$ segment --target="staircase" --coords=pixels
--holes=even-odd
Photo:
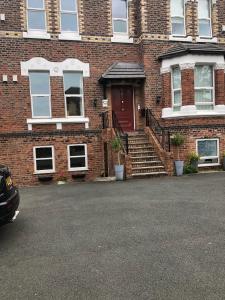
[[[129,133],[128,139],[129,151],[129,155],[132,161],[132,177],[137,178],[146,177],[163,176],[167,175],[167,173],[162,162],[153,147],[150,143],[146,136],[144,132],[135,132],[133,133]]]

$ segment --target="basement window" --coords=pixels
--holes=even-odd
[[[212,23],[211,16],[211,0],[198,0],[198,22],[199,32],[199,36],[203,38],[211,38],[212,36],[212,26],[211,21]]]
[[[219,139],[198,139],[196,143],[197,143],[197,153],[199,154],[200,158],[199,162],[199,166],[208,166],[219,165]]]
[[[113,28],[113,32],[115,35],[120,34],[128,35],[128,5],[127,0],[112,0],[112,16]]]
[[[68,145],[68,167],[69,171],[79,171],[86,170],[88,169],[87,152],[87,145],[85,144],[77,144],[73,145]]]
[[[34,159],[34,165],[35,165],[34,169],[36,174],[40,174],[51,173],[55,172],[54,150],[54,147],[52,146],[43,146],[39,147],[34,147],[33,151]]]
[[[183,37],[181,36],[186,36],[185,23],[185,1],[183,0],[171,0],[171,18],[172,32],[172,36],[178,36]]]
[[[65,72],[63,73],[64,77],[64,91],[65,99],[66,113],[66,117],[77,117],[84,116],[84,111],[83,90],[83,73],[79,72]]]

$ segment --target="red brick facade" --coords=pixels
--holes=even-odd
[[[193,40],[171,39],[170,0],[161,1],[155,0],[135,0],[129,1],[128,7],[129,21],[129,38],[133,38],[130,43],[116,42],[110,41],[113,34],[112,23],[111,0],[78,0],[79,40],[60,40],[59,0],[45,0],[45,6],[47,18],[46,28],[50,38],[29,38],[24,35],[27,31],[26,8],[26,0],[11,1],[0,1],[0,12],[5,15],[5,20],[0,21],[0,101],[2,109],[0,116],[0,163],[8,165],[11,169],[17,184],[24,185],[38,184],[38,176],[34,172],[33,146],[53,145],[55,149],[55,159],[56,169],[53,175],[54,181],[60,172],[65,172],[69,180],[77,180],[72,178],[73,172],[68,171],[67,145],[74,144],[87,144],[88,154],[88,170],[84,172],[86,180],[92,180],[104,174],[105,158],[103,147],[102,125],[100,114],[107,109],[102,107],[102,101],[105,96],[109,99],[108,109],[111,119],[111,83],[107,84],[106,95],[104,95],[103,85],[99,82],[101,76],[114,62],[126,62],[143,64],[146,76],[146,80],[142,82],[138,81],[132,82],[135,92],[134,102],[136,129],[144,129],[145,121],[139,108],[150,108],[158,119],[161,125],[172,132],[183,131],[187,139],[181,155],[185,159],[189,151],[196,151],[196,138],[220,138],[220,161],[225,150],[225,114],[216,114],[212,116],[198,116],[162,118],[162,109],[172,108],[171,74],[169,70],[162,72],[162,62],[157,58],[169,49],[180,44],[187,42],[194,44],[198,43],[197,1],[186,1],[186,33]],[[89,118],[89,128],[85,127],[85,123],[62,123],[62,128],[57,128],[56,124],[37,124],[28,129],[27,119],[32,119],[30,90],[28,77],[21,74],[21,62],[26,62],[35,57],[39,57],[51,62],[59,63],[69,59],[75,59],[89,64],[90,76],[84,77],[84,103],[85,117]],[[213,42],[221,48],[225,48],[225,33],[222,29],[225,24],[225,1],[216,0],[212,4],[212,39],[217,38]],[[65,107],[63,83],[63,76],[50,76],[52,118],[65,118]],[[181,69],[182,77],[182,106],[195,105],[194,76],[194,69],[186,67]],[[225,105],[225,85],[224,66],[215,67],[215,105],[221,106]],[[7,82],[3,82],[3,75],[7,75]],[[17,75],[17,81],[13,82],[13,75]],[[121,80],[120,83],[128,84]]]

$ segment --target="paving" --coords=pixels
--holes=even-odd
[[[105,183],[79,183],[62,186],[55,185],[21,189],[21,200],[20,213],[14,223],[0,228],[0,300],[59,299],[133,299],[210,300],[225,299],[225,173],[205,174],[175,178],[168,177]]]

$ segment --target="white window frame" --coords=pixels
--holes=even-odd
[[[127,18],[114,18],[112,14],[112,21],[113,35],[116,36],[128,36],[129,34],[129,0],[126,0],[127,6]],[[117,21],[117,20],[122,21],[126,21],[127,29],[127,31],[125,32],[118,32],[114,31],[114,20]],[[113,0],[112,1],[112,6],[113,4]]]
[[[39,35],[46,34],[47,32],[47,24],[46,7],[45,0],[43,0],[43,7],[41,8],[30,8],[28,2],[28,0],[26,0],[26,8],[27,30],[28,32],[33,34],[35,35]],[[44,12],[45,20],[45,28],[44,30],[32,29],[29,28],[29,21],[28,12],[30,11],[39,11]]]
[[[72,11],[62,10],[62,0],[58,0],[60,1],[60,26],[61,34],[66,35],[80,36],[79,35],[79,20],[78,5],[78,1],[76,0],[72,0],[76,2],[76,11]],[[66,14],[70,14],[75,16],[76,14],[77,22],[77,31],[68,31],[62,30],[62,27],[61,22],[62,18],[61,18],[63,13]]]
[[[48,145],[44,146],[37,146],[33,147],[33,151],[34,167],[34,174],[46,174],[55,173],[55,153],[54,146],[50,145],[51,146]],[[40,149],[38,148],[51,148],[52,150],[52,158],[45,158],[37,159],[36,156],[36,149]],[[53,169],[45,170],[37,170],[37,163],[36,165],[37,160],[49,160],[52,159],[52,161]]]
[[[210,21],[210,36],[206,36],[202,35],[199,34],[199,38],[208,39],[212,39],[212,2],[211,0],[207,0],[209,1],[209,5],[210,11],[209,10],[210,17],[208,18],[198,18],[198,32],[199,30],[199,21],[201,20],[205,20]],[[200,8],[199,2],[200,3],[198,0],[198,12]]]
[[[87,144],[71,144],[67,146],[68,165],[68,170],[71,171],[84,171],[88,170],[88,161],[87,148]],[[73,158],[78,158],[80,157],[85,158],[85,167],[72,168],[70,164],[70,159]],[[70,147],[74,147],[72,146],[84,146],[85,151],[85,155],[75,156],[70,156]]]
[[[75,71],[63,71],[63,82],[64,96],[65,110],[65,114],[66,118],[76,118],[85,117],[84,100],[84,79],[83,81],[84,76],[83,72]],[[83,93],[81,94],[76,94],[66,95],[65,92],[65,80],[64,73],[78,73],[82,74],[81,79],[82,89]],[[67,109],[67,102],[66,98],[68,97],[80,97],[82,98],[81,103],[81,115],[79,116],[68,116]]]
[[[171,67],[171,83],[172,99],[172,105],[173,109],[176,108],[181,108],[182,106],[182,74],[181,69],[179,65],[175,65]],[[174,89],[173,82],[173,72],[175,68],[179,68],[181,76],[181,85],[179,89]],[[174,97],[175,99],[174,95],[176,91],[180,91],[181,95],[181,101],[180,105],[175,104],[174,101]]]
[[[213,141],[217,141],[217,156],[210,156],[200,157],[200,159],[218,159],[218,163],[199,164],[199,167],[203,167],[216,166],[220,165],[220,150],[219,145],[220,147],[219,138],[206,138],[204,139],[197,139],[196,142],[196,153],[198,153],[198,142],[201,141],[209,141],[207,140]]]
[[[215,106],[215,66],[213,64],[209,64],[205,63],[207,64],[197,64],[196,63],[195,68],[198,66],[210,66],[212,67],[213,87],[196,87],[195,85],[196,81],[194,77],[194,91],[199,90],[211,90],[213,91],[212,96],[213,94],[213,100],[212,102],[208,102],[196,103],[196,100],[195,102],[195,106],[204,106],[211,105],[213,108],[214,110]],[[195,73],[195,70],[194,71]]]
[[[30,75],[29,78],[29,86],[30,90],[31,104],[32,118],[35,119],[47,119],[52,118],[52,112],[51,95],[51,85],[50,72],[45,70],[41,71],[42,70],[29,70],[28,74],[28,76],[30,72],[35,73],[40,73],[42,72],[49,73],[49,89],[50,93],[48,94],[32,94],[31,90],[31,86]],[[33,101],[33,97],[46,97],[48,96],[49,98],[49,109],[50,115],[48,116],[34,116]]]
[[[184,14],[182,15],[172,15],[172,9],[170,9],[171,21],[171,36],[174,37],[185,37],[187,36],[186,29],[186,0],[183,0],[184,10]],[[179,34],[174,34],[173,31],[173,18],[183,18],[184,20],[184,33],[183,35]],[[170,5],[171,7],[169,8],[172,8],[172,4],[170,0]]]

